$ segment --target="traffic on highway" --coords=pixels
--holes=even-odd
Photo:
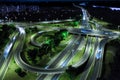
[[[120,37],[120,32],[108,30],[101,27],[101,30],[97,28],[99,28],[99,24],[95,23],[96,24],[97,24],[94,29],[91,27],[90,26],[90,17],[91,17],[87,10],[82,7],[74,5],[75,7],[80,9],[82,12],[82,21],[81,25],[77,28],[69,27],[71,28],[65,28],[70,35],[71,33],[71,38],[68,42],[64,49],[59,52],[58,53],[58,54],[47,63],[45,67],[41,67],[35,66],[30,64],[24,60],[23,59],[21,53],[24,48],[23,48],[25,43],[26,37],[26,29],[19,24],[18,26],[16,23],[16,29],[17,29],[13,36],[7,44],[4,50],[3,54],[1,54],[0,59],[0,80],[4,80],[4,78],[8,69],[8,67],[13,56],[14,56],[14,59],[17,65],[24,70],[32,72],[37,73],[37,77],[36,80],[59,80],[60,76],[68,70],[69,70],[70,65],[73,68],[77,68],[82,66],[85,64],[86,64],[82,72],[78,73],[80,74],[79,80],[96,80],[101,77],[102,70],[102,66],[104,54],[104,50],[105,44],[109,41]],[[47,31],[42,31],[36,32],[30,36],[30,44],[33,44],[31,45],[38,48],[42,47],[43,44],[45,44],[45,41],[41,42],[40,43],[36,41],[38,37],[42,36],[44,34],[49,32],[49,30]],[[76,63],[70,64],[70,63],[74,58],[75,54],[76,56],[78,52],[82,52],[83,48],[84,49],[83,54]],[[66,19],[68,20],[49,21],[43,21],[39,23],[46,23],[44,24],[53,23],[58,23],[68,21],[73,21],[73,19]],[[58,32],[60,29],[61,28],[56,29]],[[56,40],[52,38],[53,42],[54,41]],[[57,35],[56,37],[58,37]]]

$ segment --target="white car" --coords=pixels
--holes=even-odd
[[[102,54],[101,55],[101,50],[99,50],[96,55],[96,58],[99,59],[100,59]]]

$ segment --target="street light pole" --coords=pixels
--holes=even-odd
[[[120,27],[120,26],[119,24],[118,27],[118,31]]]

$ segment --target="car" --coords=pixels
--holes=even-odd
[[[101,50],[99,50],[96,55],[96,59],[99,60],[100,59],[102,54],[101,55]]]
[[[110,33],[108,32],[104,32],[105,35],[108,35]]]

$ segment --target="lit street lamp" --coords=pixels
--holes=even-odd
[[[118,27],[118,31],[120,27],[120,26],[119,24]]]

